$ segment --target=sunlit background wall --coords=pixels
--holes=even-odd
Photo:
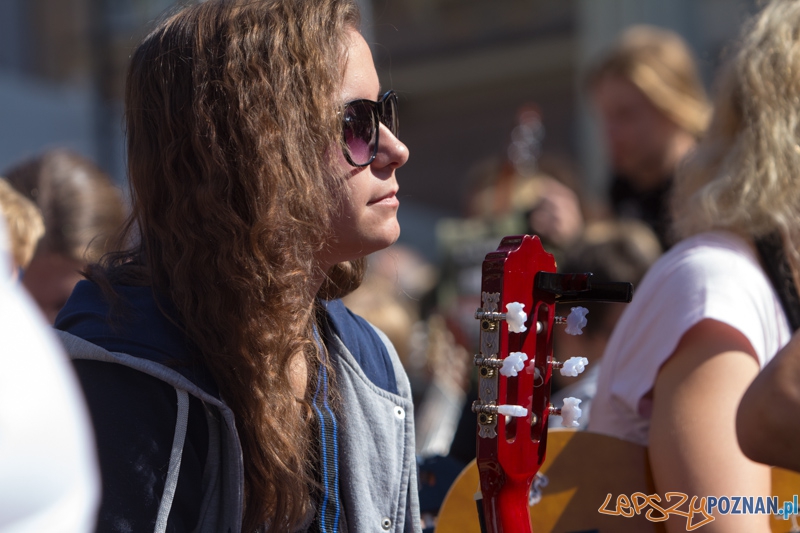
[[[372,46],[383,86],[395,88],[401,96],[401,137],[411,149],[411,160],[399,174],[403,239],[430,255],[436,254],[431,225],[439,217],[456,215],[461,211],[465,181],[475,163],[492,156],[504,156],[519,107],[529,103],[539,107],[546,133],[541,152],[572,168],[585,188],[598,199],[604,195],[607,171],[581,82],[584,67],[626,26],[642,22],[674,29],[686,39],[697,54],[705,81],[709,84],[725,48],[736,35],[744,17],[756,8],[756,0],[362,0],[363,32]],[[94,159],[123,185],[125,173],[121,94],[126,63],[133,48],[159,14],[175,4],[168,0],[1,0],[0,11],[0,169],[51,146],[68,146]]]

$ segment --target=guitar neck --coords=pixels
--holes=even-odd
[[[591,274],[558,274],[553,256],[545,251],[538,237],[525,235],[504,238],[496,251],[485,256],[482,273],[482,307],[475,313],[480,322],[480,351],[474,362],[479,368],[479,399],[472,408],[478,414],[477,457],[486,533],[531,533],[528,503],[531,482],[545,460],[548,420],[551,412],[561,412],[550,405],[550,384],[553,367],[553,327],[556,322],[555,304],[589,300],[629,302],[632,296],[632,286],[628,283],[590,284]],[[580,414],[575,408],[571,418]],[[570,316],[566,321],[570,332]],[[568,410],[564,406],[565,421]]]
[[[536,272],[555,272],[555,262],[552,255],[545,253],[537,236],[506,237],[496,252],[488,255],[483,265],[482,306],[483,313],[506,313],[508,303],[520,303],[527,315],[522,332],[511,332],[506,320],[481,319],[481,355],[485,364],[480,367],[478,416],[477,461],[479,470],[486,533],[531,532],[527,509],[529,488],[532,480],[544,460],[546,439],[546,424],[549,413],[549,384],[551,373],[552,337],[551,333],[555,310],[555,298],[546,293],[538,294],[533,285]],[[511,375],[504,375],[498,365],[510,355],[524,353],[523,367]],[[494,411],[502,405],[522,407],[526,416],[506,416]]]

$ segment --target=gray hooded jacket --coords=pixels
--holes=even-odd
[[[335,366],[337,384],[343,412],[339,413],[339,477],[343,514],[339,531],[360,532],[421,532],[414,442],[413,409],[409,382],[395,350],[384,334],[375,328],[390,355],[396,378],[398,394],[385,391],[371,382],[340,338],[330,331],[325,332],[330,340],[328,351]],[[224,403],[175,370],[153,361],[107,350],[66,332],[57,331],[71,359],[122,365],[157,379],[174,388],[177,406],[172,445],[163,493],[160,497],[154,531],[160,533],[166,531],[180,472],[186,438],[190,404],[204,409],[208,432],[208,450],[202,477],[202,496],[201,515],[194,530],[199,533],[237,533],[241,531],[244,480],[242,452],[232,412]]]

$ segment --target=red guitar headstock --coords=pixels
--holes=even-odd
[[[545,459],[548,416],[555,411],[550,404],[550,382],[553,368],[559,366],[553,359],[553,325],[562,321],[555,316],[555,303],[587,300],[630,301],[633,287],[627,283],[608,283],[591,287],[589,274],[557,274],[554,257],[544,250],[538,237],[524,236],[505,237],[497,250],[485,256],[482,273],[482,307],[475,313],[480,322],[480,351],[474,362],[479,368],[479,400],[472,406],[478,417],[477,459],[483,502],[483,516],[486,533],[531,533],[528,509],[528,498],[531,482]]]

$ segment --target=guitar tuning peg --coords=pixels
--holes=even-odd
[[[476,309],[475,318],[481,321],[481,329],[484,331],[495,331],[499,321],[506,320],[510,332],[517,333],[521,333],[527,331],[526,323],[528,316],[524,311],[525,304],[517,302],[511,302],[506,305],[507,313],[502,313],[495,311],[490,311],[482,308]]]
[[[529,410],[522,406],[505,404],[500,405],[488,404],[483,404],[478,401],[472,403],[472,411],[477,414],[482,414],[492,416],[497,415],[519,417],[526,417]]]
[[[580,427],[579,420],[583,411],[578,407],[582,400],[572,397],[568,397],[564,399],[564,404],[561,410],[562,424],[565,427]]]
[[[582,400],[572,397],[565,398],[563,407],[559,409],[551,405],[548,412],[552,415],[558,415],[562,417],[562,427],[579,427],[580,423],[577,421],[581,418],[582,410],[578,407]]]
[[[528,356],[522,352],[511,352],[503,361],[502,367],[499,369],[500,374],[506,377],[513,377],[517,376],[519,372],[523,370],[525,365],[524,361],[528,360]]]
[[[527,327],[524,325],[527,320],[528,315],[523,310],[525,306],[524,304],[517,302],[511,302],[506,305],[507,312],[505,317],[508,324],[509,331],[516,333],[521,333],[526,331]]]
[[[565,333],[572,335],[578,335],[582,334],[582,329],[586,326],[587,322],[586,315],[589,311],[584,307],[579,306],[577,307],[572,307],[570,313],[566,318],[562,316],[555,316],[555,323],[561,325],[566,324]]]
[[[490,311],[482,308],[478,308],[475,314],[475,318],[481,321],[481,329],[484,331],[495,331],[497,326],[497,322],[504,320],[508,323],[508,328],[510,332],[517,333],[522,333],[528,330],[525,324],[529,316],[524,311],[525,304],[517,302],[511,302],[506,305],[507,313],[502,313],[495,311]],[[542,325],[537,322],[537,333],[541,333]]]
[[[497,413],[504,416],[523,417],[527,416],[528,410],[522,406],[516,405],[498,405],[497,408]]]
[[[584,371],[589,362],[587,358],[583,357],[572,357],[564,362],[553,361],[552,365],[554,369],[559,369],[562,376],[571,377],[576,377]]]

